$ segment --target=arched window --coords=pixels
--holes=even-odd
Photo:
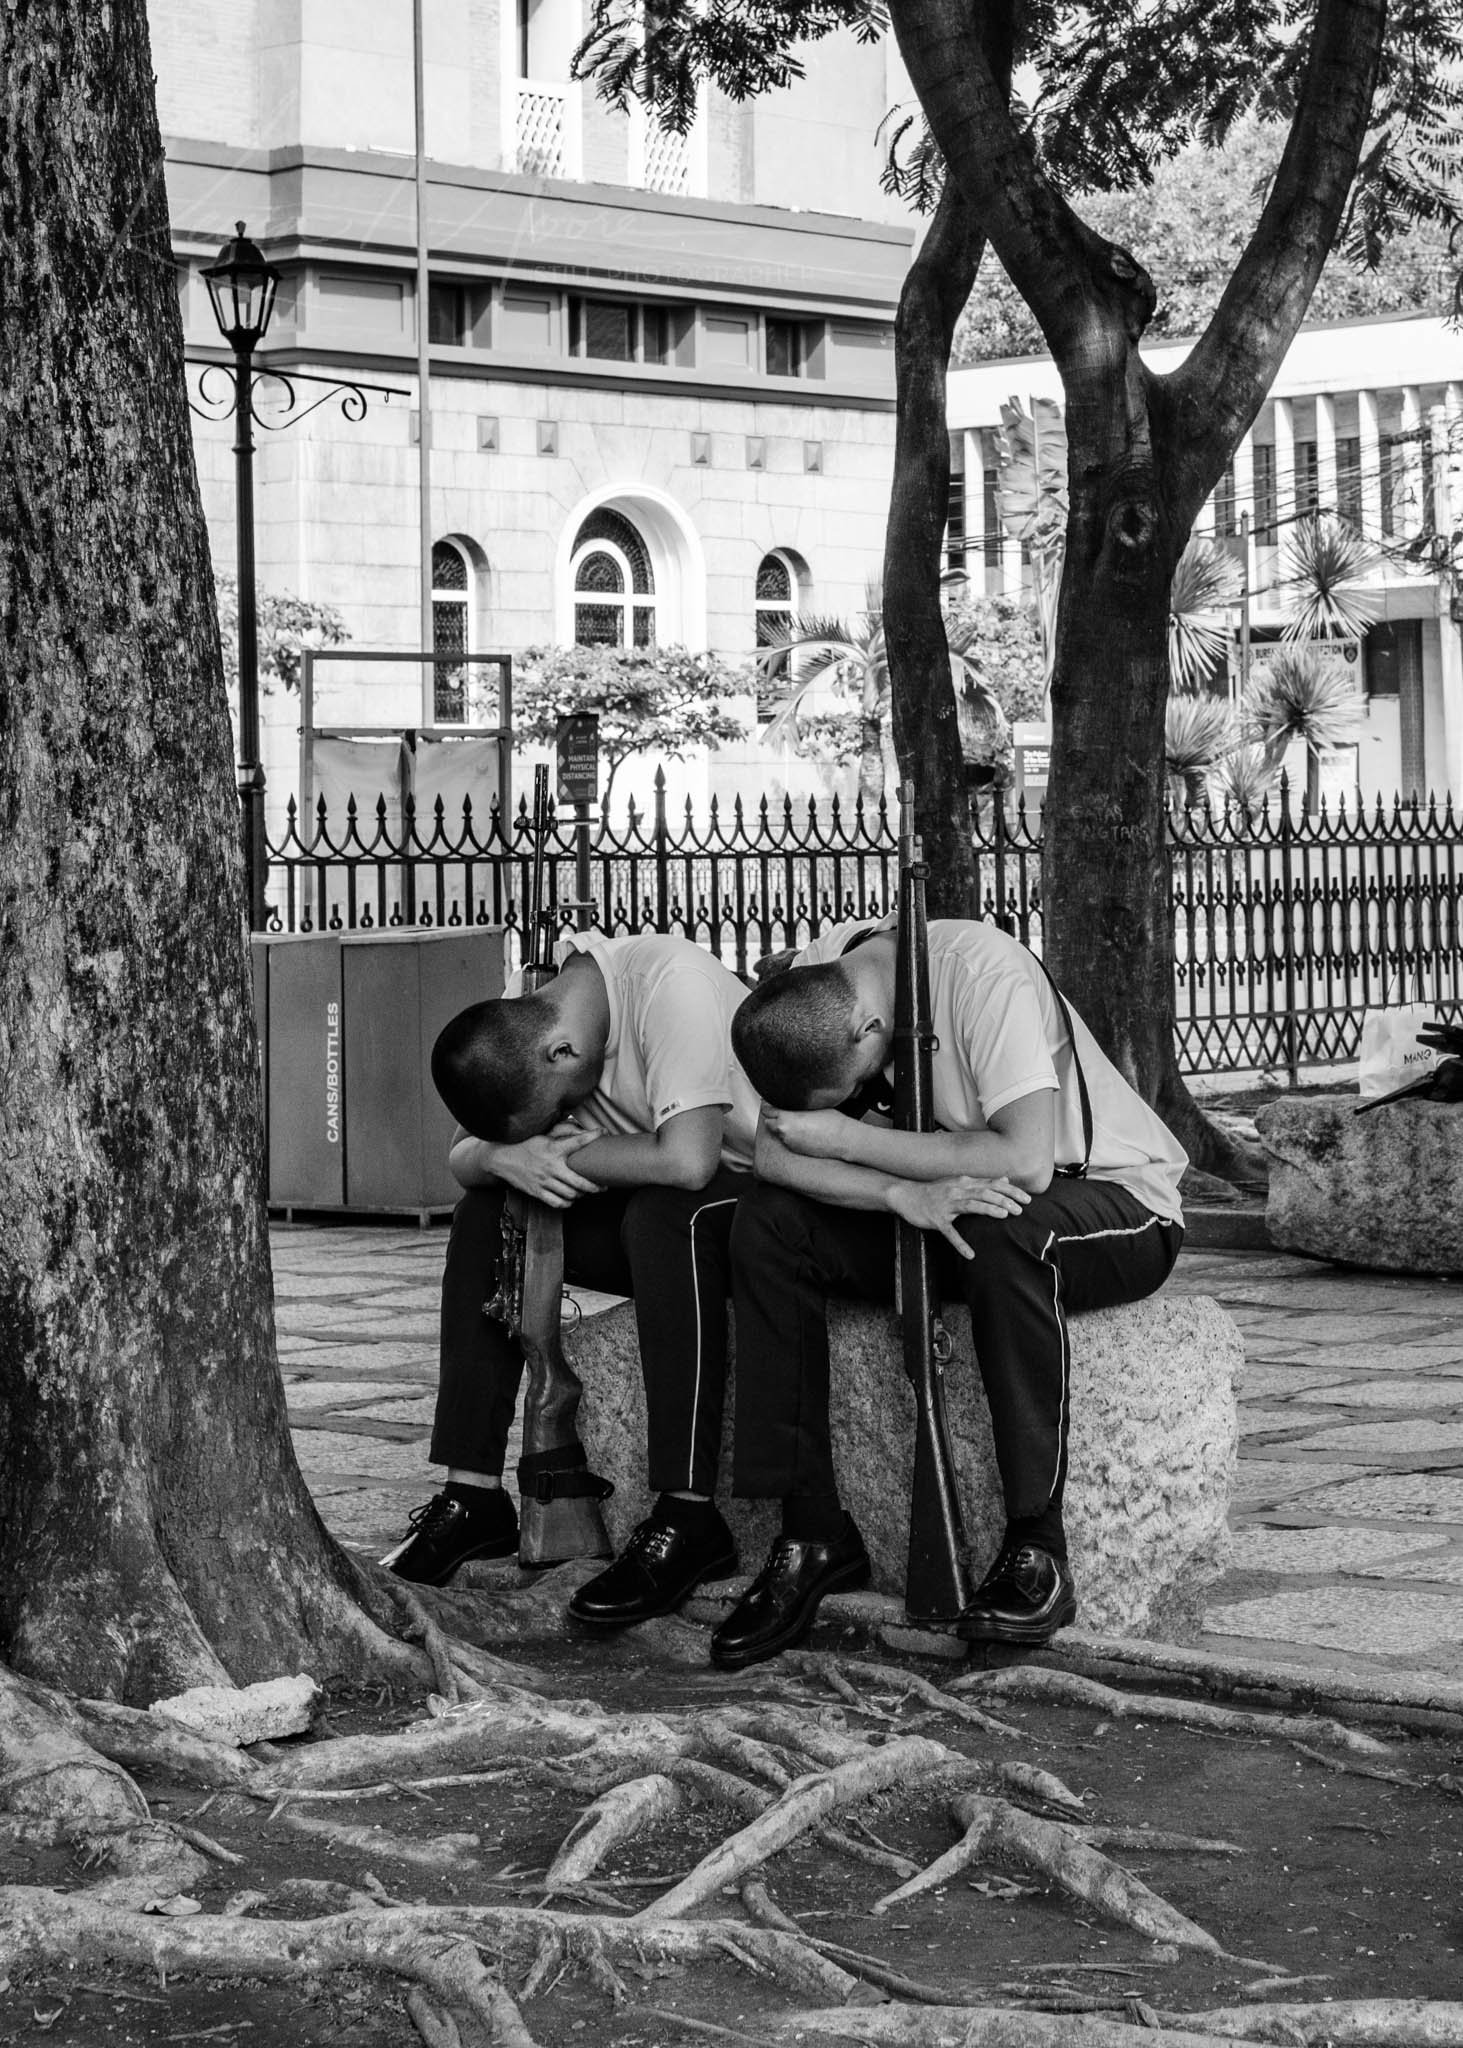
[[[789,627],[795,606],[796,584],[791,566],[779,552],[764,555],[758,567],[755,586],[755,644],[760,648],[768,645]]]
[[[649,647],[655,645],[656,597],[652,562],[642,536],[628,518],[608,508],[599,508],[583,522],[576,537],[571,561],[576,644]]]
[[[432,551],[432,600],[433,654],[466,655],[472,652],[472,570],[464,551],[452,540],[435,541]],[[436,723],[463,723],[466,711],[468,665],[442,662],[434,666],[433,706]]]

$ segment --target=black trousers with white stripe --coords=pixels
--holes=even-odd
[[[1100,1180],[1057,1179],[1016,1218],[965,1217],[957,1227],[976,1254],[967,1262],[936,1234],[938,1284],[946,1299],[964,1298],[970,1307],[974,1347],[990,1412],[1008,1520],[1022,1522],[1030,1538],[1058,1537],[1067,1465],[1069,1362],[1067,1313],[1142,1299],[1160,1286],[1173,1267],[1183,1236],[1181,1227],[1157,1218],[1120,1185]],[[896,1223],[887,1215],[829,1207],[765,1182],[757,1182],[738,1207],[732,1240],[737,1382],[734,1492],[751,1498],[836,1493],[828,1420],[830,1362],[826,1303],[831,1292],[887,1303],[894,1297]]]
[[[714,1493],[726,1377],[730,1231],[738,1195],[751,1184],[751,1176],[722,1166],[708,1186],[695,1192],[654,1185],[582,1197],[564,1212],[565,1278],[572,1284],[634,1296],[648,1409],[649,1481],[653,1490]],[[482,1308],[497,1287],[504,1188],[469,1189],[455,1210],[443,1283],[439,1384],[430,1461],[462,1470],[501,1475],[523,1368],[519,1346]]]

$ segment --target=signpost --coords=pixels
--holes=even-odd
[[[599,802],[599,720],[596,713],[580,713],[558,719],[556,730],[557,800],[574,805],[576,862],[576,920],[579,930],[588,930],[594,906],[591,889],[590,842],[592,808]]]

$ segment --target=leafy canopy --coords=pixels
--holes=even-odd
[[[1151,185],[1090,195],[1081,204],[1085,219],[1103,238],[1136,252],[1153,278],[1159,301],[1147,335],[1158,340],[1188,339],[1204,329],[1244,249],[1285,142],[1284,128],[1250,115],[1239,121],[1221,148],[1211,149],[1197,142],[1154,167]],[[1359,265],[1338,249],[1328,260],[1306,316],[1316,322],[1414,312],[1440,315],[1450,311],[1459,265],[1443,224],[1426,220],[1408,226],[1379,251],[1374,267]],[[992,251],[956,331],[952,359],[959,364],[1038,353],[1046,348],[1039,326]]]
[[[1176,0],[1135,8],[1126,0],[1030,0],[1016,9],[1016,75],[1036,88],[1012,109],[1037,159],[1062,189],[1077,196],[1147,192],[1164,164],[1232,142],[1240,166],[1251,148],[1261,157],[1283,139],[1303,81],[1313,10],[1292,0]],[[890,32],[883,0],[654,0],[593,0],[576,67],[614,105],[639,100],[681,133],[692,124],[701,79],[740,101],[776,90],[807,74],[809,48],[841,30],[872,43]],[[1448,236],[1463,216],[1463,17],[1455,0],[1394,0],[1363,156],[1337,243],[1353,261],[1375,269],[1388,242],[1420,224]],[[937,198],[943,169],[918,107],[893,111],[886,125],[887,184],[923,211]],[[1120,245],[1149,244],[1145,218],[1117,212],[1112,231],[1095,217],[1091,224]],[[1233,267],[1234,249],[1216,250],[1215,280]],[[1185,302],[1173,332],[1192,331],[1193,315]],[[1254,198],[1245,210],[1246,234],[1260,208]]]
[[[749,679],[714,656],[675,647],[644,649],[612,646],[532,647],[514,659],[514,747],[553,747],[559,718],[588,712],[599,716],[599,747],[608,771],[604,793],[607,802],[618,769],[631,755],[653,751],[678,761],[694,750],[745,738],[744,722],[723,708],[720,698],[748,694]]]

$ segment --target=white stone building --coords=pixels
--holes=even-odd
[[[708,92],[688,138],[669,138],[568,80],[571,55],[584,27],[584,0],[425,0],[426,237],[430,270],[430,513],[437,643],[479,651],[590,637],[678,643],[749,660],[762,616],[794,607],[852,616],[880,563],[893,439],[892,315],[912,239],[909,224],[878,188],[877,123],[904,93],[891,49],[838,38],[811,49],[805,82],[745,107]],[[408,0],[152,0],[150,13],[180,292],[190,354],[225,361],[200,275],[241,220],[284,277],[262,359],[278,368],[398,387],[408,393],[350,421],[330,402],[296,425],[256,435],[258,587],[338,606],[356,649],[417,650],[422,642],[412,24]],[[330,716],[373,727],[431,722],[416,674],[405,666],[333,667]],[[219,570],[234,564],[232,427],[201,422],[196,435],[205,502]],[[299,699],[276,692],[264,701],[271,820],[298,783]],[[742,787],[768,763],[717,758],[714,787]]]
[[[1334,763],[1329,779],[1333,794],[1360,788],[1365,798],[1463,793],[1463,593],[1455,578],[1401,558],[1408,542],[1463,521],[1463,335],[1435,318],[1414,315],[1303,328],[1289,352],[1267,402],[1237,451],[1229,474],[1197,524],[1199,532],[1237,537],[1248,513],[1251,627],[1258,643],[1278,636],[1287,612],[1285,538],[1297,519],[1318,511],[1336,512],[1390,552],[1362,588],[1377,618],[1353,656],[1362,708],[1355,758]],[[1061,382],[1049,356],[992,361],[953,372],[948,386],[952,452],[963,479],[952,504],[950,565],[964,567],[974,589],[1016,590],[1027,577],[1020,551],[997,530],[995,496],[1000,406],[1013,397],[1029,412],[1033,397],[1061,401]],[[1143,357],[1157,373],[1182,362],[1188,343],[1146,347]]]

